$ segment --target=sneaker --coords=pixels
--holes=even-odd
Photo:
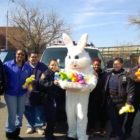
[[[28,128],[26,132],[27,134],[31,134],[34,133],[34,129],[32,128]]]
[[[105,130],[101,130],[100,132],[100,136],[103,137],[105,137],[106,133],[106,131]]]
[[[98,130],[97,130],[93,132],[93,135],[100,135],[101,132]]]
[[[44,135],[45,133],[45,131],[41,128],[37,128],[36,131],[39,135]]]

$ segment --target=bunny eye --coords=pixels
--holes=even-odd
[[[79,56],[77,55],[76,54],[75,59],[79,59]]]
[[[70,55],[68,58],[71,59]]]

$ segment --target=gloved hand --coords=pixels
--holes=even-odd
[[[134,106],[127,103],[119,110],[119,115],[122,115],[124,113],[133,113],[135,111]]]

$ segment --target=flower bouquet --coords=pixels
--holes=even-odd
[[[84,75],[81,73],[71,72],[59,71],[61,72],[56,72],[55,75],[54,79],[59,81],[60,86],[64,89],[79,89],[86,88],[87,86],[87,82],[86,84],[87,78],[88,77]]]

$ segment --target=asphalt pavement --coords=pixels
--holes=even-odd
[[[5,122],[7,118],[7,111],[5,102],[2,96],[0,103],[0,140],[6,140],[5,135]],[[21,134],[20,136],[26,140],[45,140],[44,136],[42,135],[40,135],[36,133],[30,134],[26,134],[26,129],[27,129],[26,125],[26,121],[24,117],[23,119],[23,125],[21,129]],[[66,133],[66,127],[65,123],[59,122],[56,127],[56,133],[55,131],[56,140],[64,140]],[[131,137],[127,140],[140,140],[140,139],[138,131],[139,126],[140,122],[140,113],[138,113],[135,119],[135,120],[133,128],[132,137]],[[107,130],[107,134],[106,137],[92,136],[90,136],[89,140],[109,140],[110,126],[109,122],[106,129]]]

